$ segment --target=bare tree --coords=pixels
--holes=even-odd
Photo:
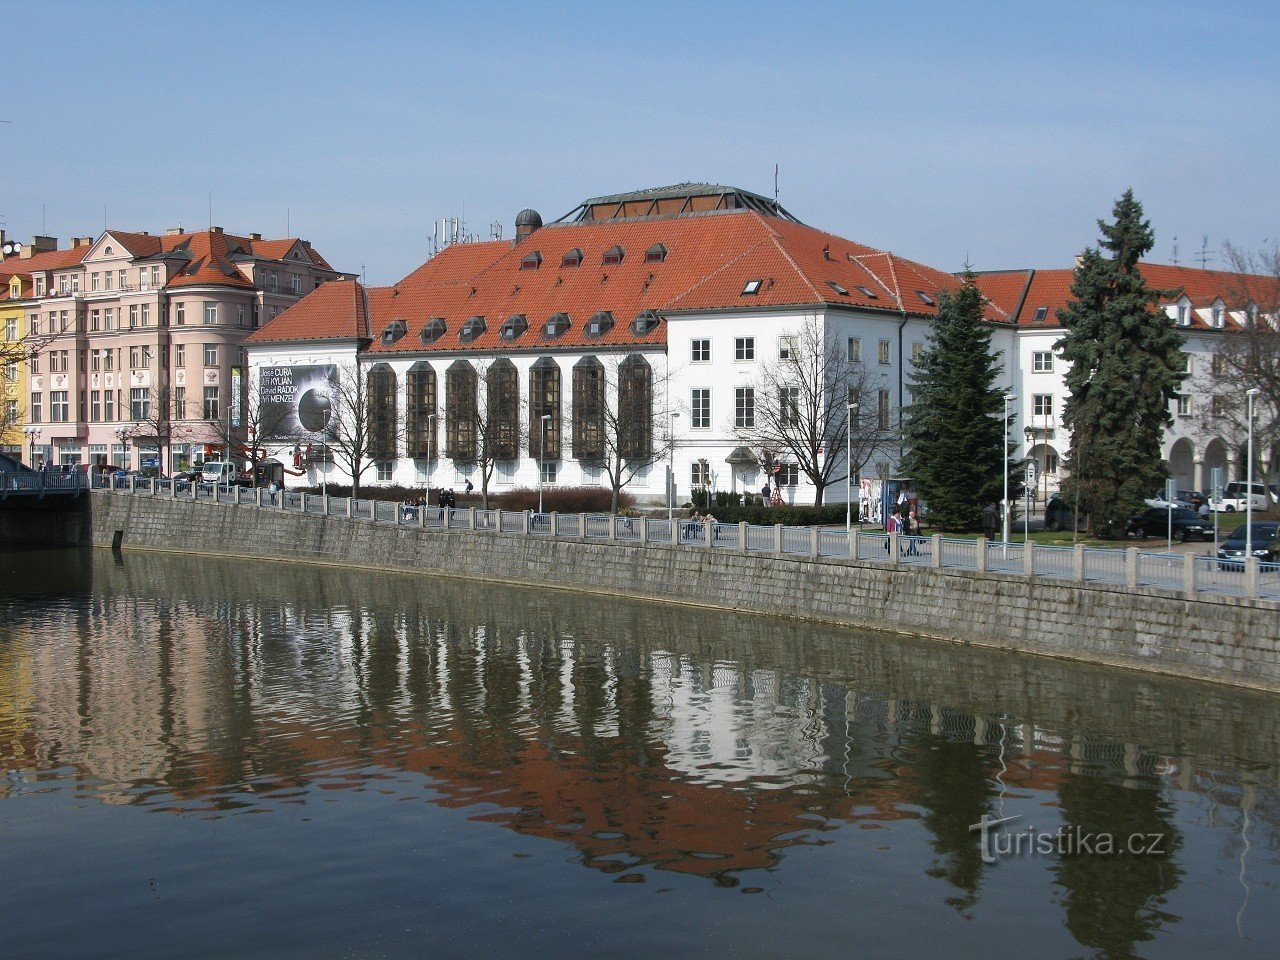
[[[175,399],[178,395],[173,388],[166,386],[151,387],[144,403],[129,399],[130,406],[127,412],[132,425],[130,437],[134,445],[153,444],[159,454],[159,468],[162,472],[167,467],[172,474],[172,450],[174,443],[184,441],[195,434],[190,426],[180,422],[184,417],[185,411],[176,409],[184,403]]]
[[[1254,427],[1255,473],[1271,481],[1280,469],[1280,247],[1258,253],[1247,252],[1228,244],[1225,251],[1236,276],[1229,290],[1226,308],[1242,320],[1238,326],[1226,318],[1208,370],[1196,370],[1197,390],[1209,396],[1211,402],[1201,407],[1198,420],[1205,433],[1225,436],[1230,444],[1243,453],[1248,429],[1247,391],[1257,388],[1254,404]]]
[[[359,498],[363,478],[372,465],[381,462],[394,461],[404,434],[404,422],[397,412],[398,390],[394,374],[387,364],[376,364],[372,367],[339,366],[331,388],[332,411],[327,430],[327,446],[352,478],[352,498]]]
[[[735,410],[734,434],[745,444],[757,450],[767,472],[773,464],[790,459],[815,487],[815,505],[822,505],[826,488],[844,478],[846,450],[850,454],[847,468],[856,476],[888,442],[887,410],[882,410],[878,380],[859,362],[850,360],[843,346],[827,340],[817,317],[809,317],[797,331],[782,336],[788,356],[773,365],[766,364],[747,388],[752,391],[752,414],[740,418]]]

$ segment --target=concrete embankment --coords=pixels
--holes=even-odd
[[[89,543],[109,547],[118,533],[124,549],[163,550],[387,569],[573,590],[836,623],[1280,691],[1280,603],[1216,596],[1187,599],[1168,592],[985,573],[758,554],[672,545],[596,542],[461,530],[445,531],[255,507],[95,491],[90,506]]]

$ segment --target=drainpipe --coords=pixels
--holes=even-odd
[[[897,333],[898,358],[897,373],[897,397],[899,406],[898,451],[899,456],[898,471],[901,472],[901,465],[904,455],[904,449],[901,412],[903,404],[903,373],[905,364],[903,349],[903,331],[908,320],[907,311],[901,309],[902,319],[898,326]]]

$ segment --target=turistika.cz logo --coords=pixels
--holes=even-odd
[[[979,833],[983,863],[992,864],[1003,858],[1022,856],[1142,856],[1159,855],[1164,852],[1165,835],[1161,833],[1136,833],[1126,834],[1086,831],[1079,827],[1061,826],[1054,831],[1042,831],[1031,825],[1018,830],[1006,830],[1006,825],[1022,819],[1021,815],[998,818],[983,816],[978,823],[970,825],[970,831]]]

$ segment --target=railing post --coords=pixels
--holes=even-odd
[[[129,486],[130,492],[136,494],[137,490],[137,475],[131,474],[129,478]]]
[[[988,541],[985,536],[980,536],[975,541],[975,571],[980,574],[985,574],[987,570],[987,549]]]
[[[940,569],[943,566],[942,561],[942,534],[934,533],[931,538],[931,566],[936,569]]]
[[[1188,553],[1183,556],[1183,569],[1182,573],[1183,589],[1188,597],[1193,597],[1196,591],[1195,574],[1195,555]]]
[[[418,508],[418,524],[420,528],[426,528],[427,524],[426,516],[429,509],[429,494]],[[348,506],[348,516],[350,512],[350,508]],[[348,504],[350,502],[348,497]],[[501,526],[499,522],[499,527]]]
[[[714,522],[710,520],[705,520],[704,545],[709,549],[714,547]]]
[[[748,523],[745,521],[740,521],[738,525],[739,529],[739,544],[741,552],[745,554],[749,552],[748,545]]]
[[[346,498],[345,515],[348,518],[353,518],[354,514],[354,498],[349,496]]]
[[[819,555],[819,529],[815,524],[809,528],[809,556],[816,559]]]
[[[260,509],[262,506],[262,498],[263,488],[257,485],[254,489],[254,499],[255,507]]]
[[[1072,579],[1078,582],[1083,582],[1085,579],[1085,562],[1084,545],[1078,544],[1073,547],[1072,566]]]
[[[612,514],[608,514],[608,530],[607,539],[614,542],[617,538],[616,533],[616,516]]]
[[[850,527],[848,549],[849,553],[849,559],[854,561],[858,560],[860,551],[859,551],[861,532],[861,527]]]
[[[282,511],[286,510],[286,490],[283,483],[278,493],[278,509]]]
[[[521,512],[521,534],[527,537],[530,533],[530,510],[527,509]]]
[[[778,556],[783,556],[783,526],[780,524],[774,524],[774,554]]]
[[[326,491],[322,495],[322,506],[324,515],[329,515],[329,496]]]
[[[648,540],[647,528],[648,518],[642,516],[639,521],[639,540],[641,544],[647,544]]]
[[[1129,547],[1125,549],[1125,567],[1126,585],[1131,588],[1137,588],[1139,580],[1139,568],[1138,557],[1139,551],[1137,547]]]
[[[169,489],[169,499],[176,499],[177,494],[175,481],[171,479]]]
[[[1257,599],[1259,595],[1260,579],[1260,561],[1255,555],[1245,559],[1244,577],[1245,581],[1245,597],[1253,599]]]
[[[1030,577],[1034,576],[1034,554],[1036,545],[1033,541],[1025,540],[1023,546],[1024,550],[1023,555],[1023,572],[1025,576]]]
[[[198,499],[198,495],[199,477],[197,476],[191,483],[191,499],[194,501]]]
[[[307,498],[308,494],[305,492],[300,493],[300,511],[305,514],[307,511]]]
[[[468,507],[467,529],[474,531],[477,529],[476,524],[476,509],[473,507]]]
[[[679,545],[679,539],[680,521],[677,519],[673,519],[670,524],[670,540],[672,545]]]
[[[901,534],[897,531],[891,531],[889,534],[889,544],[890,562],[895,565],[901,563],[900,548],[900,542]]]

